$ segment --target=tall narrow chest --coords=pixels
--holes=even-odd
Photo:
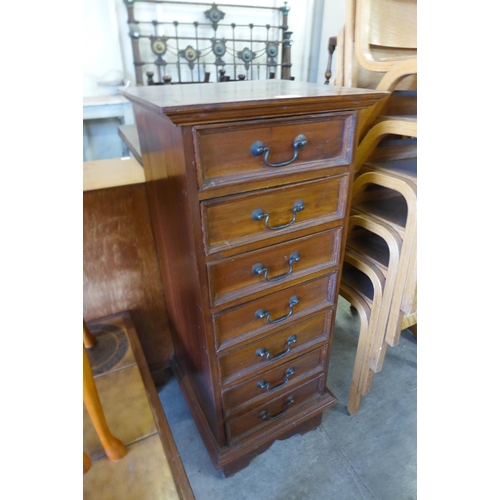
[[[152,219],[175,350],[172,364],[190,410],[215,466],[228,476],[242,468],[275,441],[319,426],[323,412],[338,402],[326,386],[326,380],[344,246],[352,175],[357,113],[378,101],[385,93],[278,80],[129,88],[125,93],[134,106]]]

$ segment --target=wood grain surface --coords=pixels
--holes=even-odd
[[[155,371],[167,368],[172,352],[172,346],[165,303],[152,231],[144,183],[86,192],[83,196],[83,320],[88,321],[126,310],[130,311],[134,323],[150,370]]]

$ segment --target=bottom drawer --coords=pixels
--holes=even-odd
[[[325,376],[323,374],[303,385],[286,392],[281,396],[273,400],[261,405],[241,416],[228,419],[226,426],[229,441],[233,441],[237,438],[241,438],[245,435],[256,432],[263,428],[273,424],[279,425],[280,419],[293,413],[298,409],[316,396],[320,396],[323,392],[325,383]]]

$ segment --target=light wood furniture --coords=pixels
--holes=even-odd
[[[172,324],[175,354],[172,363],[189,407],[215,466],[227,476],[241,469],[276,440],[318,427],[323,412],[338,402],[326,387],[327,366],[345,241],[344,223],[348,211],[354,162],[352,151],[358,110],[376,103],[385,93],[355,89],[335,89],[329,86],[274,80],[262,81],[128,89],[124,94],[133,102],[169,316]]]
[[[95,382],[109,426],[122,440],[127,452],[123,458],[116,462],[108,461],[88,414],[84,407],[83,418],[84,430],[83,434],[84,450],[92,460],[92,466],[83,477],[83,497],[87,500],[135,500],[139,499],[156,500],[195,500],[181,459],[146,362],[130,313],[124,311],[87,322],[88,329],[98,342],[88,351]]]
[[[126,455],[126,450],[123,443],[111,433],[105,416],[103,410],[92,372],[85,345],[83,347],[83,397],[85,406],[91,419],[100,441],[108,458],[112,461],[116,461],[121,459]],[[89,468],[89,463],[84,459],[84,471]]]
[[[126,157],[122,158],[117,158],[102,160],[89,161],[83,163],[83,191],[86,192],[126,185],[140,184],[145,182],[144,173],[142,168],[138,161],[133,157]]]
[[[405,316],[407,316],[406,327],[412,326],[416,323],[417,253],[417,158],[410,156],[401,158],[401,148],[391,155],[391,147],[384,147],[385,151],[379,154],[379,161],[365,161],[353,186],[353,196],[351,214],[364,214],[392,227],[401,237],[402,243],[398,269],[392,297],[392,304],[386,328],[386,342],[391,346],[397,345]],[[417,137],[416,122],[411,122],[412,127],[408,129],[408,121],[393,120],[382,123],[403,124],[399,130],[410,130],[413,137]],[[385,135],[381,129],[380,134],[371,137],[373,143],[378,143]],[[381,188],[370,192],[369,199],[366,198],[367,191],[374,186]]]
[[[346,23],[338,35],[338,49],[335,85],[376,89],[390,92],[390,94],[373,106],[363,111],[360,118],[359,136],[361,140],[380,115],[416,114],[417,64],[417,0],[346,0]]]
[[[349,290],[354,290],[370,308],[370,317],[367,328],[360,331],[347,409],[351,415],[359,410],[361,395],[365,395],[369,392],[373,373],[370,369],[370,358],[374,350],[380,322],[387,314],[387,295],[384,294],[385,278],[378,268],[360,254],[350,249],[346,249],[342,278],[342,282],[347,285]],[[345,298],[352,297],[352,293],[348,293]],[[360,308],[355,300],[355,307]],[[341,286],[340,294],[344,293]]]
[[[382,368],[387,346],[386,342],[387,326],[394,295],[394,291],[399,279],[402,240],[399,234],[389,225],[379,220],[375,220],[368,214],[350,215],[349,222],[349,229],[346,252],[351,252],[377,268],[384,278],[383,295],[376,325],[372,320],[370,326],[373,330],[371,341],[372,347],[369,354],[369,367],[374,373],[378,373]]]
[[[402,328],[416,327],[417,316],[416,291],[416,230],[417,190],[416,174],[417,152],[417,73],[416,0],[346,0],[346,23],[337,36],[337,63],[335,85],[369,88],[387,92],[386,96],[373,105],[361,111],[356,141],[357,153],[346,255],[355,252],[361,261],[365,261],[381,272],[384,278],[379,306],[373,306],[377,284],[371,269],[365,264],[364,280],[372,279],[372,297],[361,290],[361,279],[345,282],[345,294],[357,302],[353,306],[364,311],[365,307],[378,309],[375,314],[360,313],[368,323],[366,328],[362,322],[354,371],[349,410],[353,414],[359,407],[360,397],[370,389],[372,375],[382,369],[387,345],[397,345]]]

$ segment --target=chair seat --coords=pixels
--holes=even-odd
[[[358,203],[351,208],[351,215],[360,214],[367,214],[376,219],[380,220],[394,228],[403,239],[404,237],[408,211],[408,206],[404,197],[396,194],[391,196],[391,193],[387,193],[387,198],[380,194],[377,199],[373,199],[365,202]],[[382,191],[385,190],[381,188],[376,191]]]
[[[405,178],[417,184],[417,157],[412,158],[407,158],[390,160],[370,161],[364,164],[359,173],[363,173],[367,171],[377,171],[385,173],[397,175]]]

